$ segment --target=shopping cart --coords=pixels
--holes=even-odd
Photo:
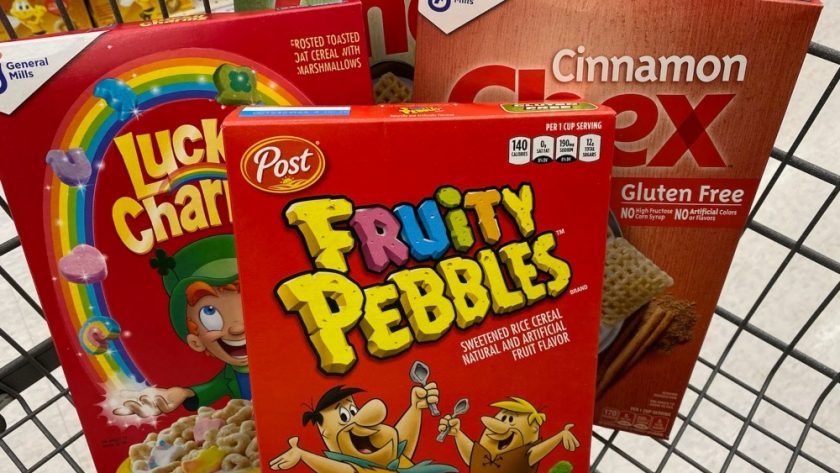
[[[742,471],[779,472],[840,472],[840,412],[825,413],[826,399],[840,395],[838,367],[809,355],[800,344],[810,329],[825,316],[840,289],[838,281],[804,322],[791,319],[793,337],[784,340],[754,322],[759,308],[789,272],[793,261],[804,258],[836,278],[840,277],[840,262],[805,244],[817,225],[840,228],[840,220],[826,215],[840,191],[840,175],[796,155],[827,103],[840,81],[840,51],[814,43],[809,50],[810,59],[820,61],[834,73],[793,142],[786,149],[774,148],[768,174],[752,211],[742,246],[763,238],[780,248],[779,264],[773,263],[769,277],[750,305],[741,311],[719,306],[711,330],[721,348],[700,358],[670,441],[646,438],[597,428],[593,438],[592,471],[694,472]],[[72,400],[64,382],[57,355],[44,327],[39,328],[45,339],[25,347],[7,330],[8,320],[0,322],[0,347],[14,354],[14,359],[0,369],[0,447],[7,458],[0,454],[0,471],[93,471],[81,431],[76,423],[57,430],[43,419],[57,411],[72,411]],[[772,204],[771,194],[786,182],[782,177],[786,172],[802,172],[824,189],[824,199],[802,231],[793,235],[774,229],[754,217],[765,207]],[[5,267],[7,258],[21,259],[19,238],[10,236],[0,243],[0,275],[19,299],[11,302],[22,308],[20,317],[43,317],[27,274],[15,274]],[[727,368],[741,340],[748,338],[767,351],[769,368],[763,381],[747,380]],[[819,393],[806,405],[773,395],[770,388],[779,373],[791,363],[809,374],[802,380]],[[775,431],[759,418],[766,417],[766,408],[784,418],[785,432]],[[62,0],[54,1],[68,29],[75,29]],[[717,385],[725,384],[729,392],[737,392],[743,402],[733,403],[731,396],[719,396]],[[13,39],[15,33],[4,12],[0,11],[0,22]],[[122,22],[116,0],[109,0],[118,22]],[[4,218],[11,218],[6,202],[0,198]],[[159,1],[163,16],[168,17],[166,0]],[[206,12],[212,9],[208,0],[202,0]],[[840,126],[840,117],[834,117],[835,126]],[[840,353],[840,338],[834,348]]]

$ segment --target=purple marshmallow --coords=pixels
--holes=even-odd
[[[72,148],[66,152],[58,149],[50,150],[46,156],[46,162],[52,167],[53,171],[62,182],[70,186],[79,186],[87,183],[92,173],[92,167],[83,149],[79,148]]]

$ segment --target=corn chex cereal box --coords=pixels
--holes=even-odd
[[[415,36],[418,14],[418,0],[361,0],[366,22],[367,39],[370,53],[370,63],[375,103],[399,103],[411,101],[413,91],[415,54]],[[308,6],[332,2],[336,0],[276,0],[277,7]]]
[[[250,403],[251,387],[238,270],[235,255],[221,121],[240,104],[287,106],[372,102],[359,3],[352,2],[305,10],[201,16],[156,24],[146,23],[0,44],[0,140],[15,149],[0,158],[0,176],[98,472],[256,472],[258,458]],[[339,59],[313,62],[313,69],[301,68],[294,58],[296,51],[338,49]],[[292,46],[282,50],[263,47],[278,41]]]
[[[660,437],[669,435],[774,141],[821,9],[820,1],[784,0],[745,0],[734,2],[643,0],[634,1],[498,0],[473,4],[446,0],[421,1],[416,96],[419,100],[463,102],[583,97],[603,102],[617,111],[616,145],[611,204],[611,232],[605,242],[607,248],[595,422],[600,425]]]
[[[602,278],[614,112],[606,107],[576,102],[543,104],[431,105],[287,109],[250,107],[229,116],[224,127],[228,160],[250,361],[263,471],[278,469],[305,472],[535,472],[588,470],[600,293]]]

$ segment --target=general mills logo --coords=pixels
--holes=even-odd
[[[452,0],[428,0],[428,4],[431,9],[436,12],[442,13],[447,11],[451,6]]]
[[[6,90],[8,86],[8,83],[4,73],[2,63],[0,63],[0,94],[3,94]],[[0,54],[0,58],[2,58],[2,54]]]

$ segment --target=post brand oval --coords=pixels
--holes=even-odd
[[[312,186],[323,175],[325,168],[325,156],[316,144],[306,139],[290,136],[279,136],[265,139],[251,146],[244,154],[241,161],[241,172],[248,183],[259,190],[270,193],[284,194],[297,192]]]

